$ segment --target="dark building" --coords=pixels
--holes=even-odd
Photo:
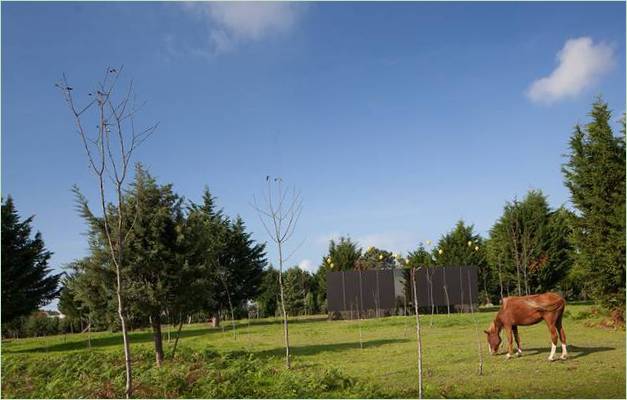
[[[409,271],[401,269],[327,272],[327,306],[329,313],[344,317],[348,314],[360,315],[391,315],[400,307],[413,305],[409,275]],[[476,304],[478,296],[477,267],[467,266],[465,267],[447,267],[421,268],[416,271],[417,298],[419,307],[442,306],[447,306],[447,293],[451,310],[467,308],[470,303]]]

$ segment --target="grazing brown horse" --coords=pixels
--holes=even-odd
[[[567,354],[565,333],[562,324],[562,317],[565,306],[565,300],[557,294],[548,292],[543,294],[515,297],[507,297],[503,299],[501,307],[490,327],[485,331],[491,354],[496,355],[501,342],[500,331],[504,328],[506,332],[508,341],[508,348],[507,359],[512,356],[512,332],[515,338],[517,346],[517,355],[521,355],[522,351],[518,331],[518,326],[524,326],[533,325],[543,320],[547,323],[551,336],[552,345],[549,360],[553,362],[557,344],[558,336],[562,344],[561,359],[566,359]]]

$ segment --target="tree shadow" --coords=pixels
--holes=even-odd
[[[320,316],[300,318],[296,317],[291,317],[288,320],[288,324],[303,324],[319,322],[329,321],[328,317],[322,315]],[[283,318],[281,317],[274,318],[270,317],[259,320],[254,319],[250,319],[250,326],[263,326],[268,325],[283,324]],[[239,321],[238,327],[243,327],[247,326],[247,323]],[[228,320],[227,322],[230,327],[230,323]]]
[[[309,356],[318,354],[324,352],[338,352],[360,348],[360,342],[344,342],[342,343],[322,344],[310,345],[290,346],[290,353],[295,356]],[[364,350],[370,348],[391,344],[410,342],[409,339],[377,339],[362,342]],[[265,350],[253,353],[257,356],[268,358],[268,357],[283,356],[285,355],[285,347],[279,347],[273,349]]]
[[[82,339],[64,343],[57,343],[46,346],[45,337],[42,338],[43,341],[39,346],[26,349],[18,350],[3,349],[3,353],[27,353],[50,352],[60,352],[82,350],[88,349],[88,338],[84,333]],[[230,321],[221,321],[222,326],[218,327],[211,327],[207,322],[206,326],[196,326],[191,329],[182,329],[180,339],[186,338],[232,331],[233,327]],[[101,348],[115,346],[120,346],[124,343],[120,332],[115,332],[103,337],[91,337],[91,348]],[[154,341],[152,330],[138,330],[129,332],[129,340],[131,344],[146,343]],[[290,325],[294,324],[297,325],[324,321],[328,319],[324,316],[299,319],[289,320]],[[269,325],[279,325],[284,322],[279,317],[276,321],[268,319],[258,320],[250,320],[250,327]],[[237,321],[235,330],[246,328],[248,324]],[[162,330],[163,339],[167,334],[163,325]],[[171,334],[174,339],[176,334],[173,329]],[[100,335],[104,333],[102,332],[94,332],[94,335]],[[54,338],[57,340],[58,336]]]
[[[615,350],[615,348],[611,347],[583,347],[572,345],[568,345],[567,349],[568,351],[568,359],[575,359],[587,356],[587,355],[595,353],[600,352]],[[538,348],[531,348],[525,349],[523,346],[523,355],[534,355],[546,353],[546,354],[550,354],[550,347]],[[557,358],[561,353],[561,349],[558,347],[556,354]]]
[[[80,350],[85,350],[88,346],[88,339],[85,334],[82,340],[63,343],[57,343],[53,345],[46,346],[44,341],[40,346],[26,349],[18,350],[3,349],[3,353],[29,353],[52,352],[60,352]],[[120,346],[124,343],[121,333],[111,334],[104,337],[91,337],[91,348],[99,348],[115,346]],[[193,329],[185,330],[181,331],[180,339],[204,335],[215,332],[221,332],[221,328],[214,328],[200,327]],[[153,342],[153,335],[151,331],[146,331],[140,332],[136,331],[129,333],[129,340],[131,344]]]

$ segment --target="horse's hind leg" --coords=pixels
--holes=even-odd
[[[553,361],[556,350],[558,338],[558,330],[556,326],[555,321],[551,319],[545,318],[545,320],[549,328],[549,329],[551,336],[551,350],[550,354],[548,358],[549,361]]]
[[[513,326],[512,328],[515,340],[517,347],[517,354],[518,356],[522,355],[522,350],[518,331],[517,326]]]
[[[562,323],[562,315],[560,315],[556,323],[556,328],[558,329],[560,341],[561,341],[562,352],[560,358],[561,359],[566,359],[567,357],[567,348],[566,337],[564,329]]]

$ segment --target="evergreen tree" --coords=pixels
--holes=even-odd
[[[625,176],[625,116],[622,120],[622,133],[619,137],[615,136],[610,125],[612,114],[606,103],[599,99],[592,106],[591,116],[592,121],[584,126],[577,125],[570,140],[570,151],[567,162],[563,167],[565,182],[571,194],[571,201],[578,212],[574,220],[573,244],[577,250],[574,254],[575,261],[586,274],[586,282],[594,297],[607,307],[618,310],[624,315],[625,301]]]
[[[493,296],[504,297],[511,294],[527,294],[540,293],[555,289],[567,275],[572,265],[572,248],[568,240],[571,233],[571,224],[572,214],[562,207],[555,210],[550,209],[546,196],[540,191],[532,189],[521,202],[516,200],[505,205],[503,214],[491,229],[489,241],[487,245],[487,254],[495,284],[492,291]]]
[[[161,365],[164,358],[161,332],[162,314],[167,308],[178,274],[182,271],[177,261],[179,227],[182,221],[182,199],[173,192],[172,185],[159,186],[153,177],[139,165],[135,173],[135,179],[126,198],[126,208],[132,211],[124,214],[129,218],[128,225],[134,225],[134,229],[130,231],[126,243],[126,257],[128,268],[126,275],[128,279],[127,294],[129,300],[127,303],[131,308],[148,316],[152,325],[157,365]]]
[[[420,243],[417,249],[409,253],[406,259],[405,266],[403,270],[404,294],[405,298],[411,304],[413,304],[413,291],[410,273],[412,267],[417,269],[424,268],[426,272],[427,281],[429,286],[428,289],[429,291],[428,296],[431,301],[432,280],[431,282],[434,265],[434,260],[432,254],[425,249],[423,243]],[[433,309],[433,304],[431,304],[431,308]]]
[[[52,253],[46,250],[40,231],[31,237],[32,229],[31,225],[33,216],[21,221],[11,197],[8,197],[1,205],[2,220],[1,225],[2,282],[1,286],[2,306],[2,323],[8,323],[22,316],[26,316],[53,300],[59,293],[58,284],[62,274],[52,274],[48,262]]]
[[[356,264],[356,268],[361,270],[374,269],[391,269],[395,268],[396,264],[396,260],[393,253],[389,251],[376,248],[371,246],[363,253],[359,259]]]
[[[297,315],[305,313],[306,299],[307,294],[310,290],[311,285],[310,282],[312,279],[308,272],[301,270],[297,265],[287,270],[284,274],[285,305],[287,310],[290,315]]]
[[[485,245],[483,240],[478,234],[474,233],[474,226],[466,224],[460,219],[453,230],[442,236],[438,243],[438,248],[433,250],[437,265],[444,267],[475,266],[478,268],[478,282],[482,292],[479,301],[482,302],[487,300],[486,298],[492,283],[492,277],[487,266]],[[461,292],[461,299],[467,304],[469,297],[467,285],[462,285]],[[460,277],[461,281],[464,282],[464,277]]]
[[[279,303],[278,292],[279,294],[279,282],[278,277],[279,271],[270,266],[268,269],[263,270],[259,292],[255,300],[256,300],[261,315],[267,317],[274,316],[277,314]]]
[[[354,270],[357,262],[362,255],[362,252],[357,243],[353,242],[349,237],[340,237],[339,241],[330,240],[327,254],[323,258],[321,265],[322,268],[326,268],[328,270],[339,271]]]

